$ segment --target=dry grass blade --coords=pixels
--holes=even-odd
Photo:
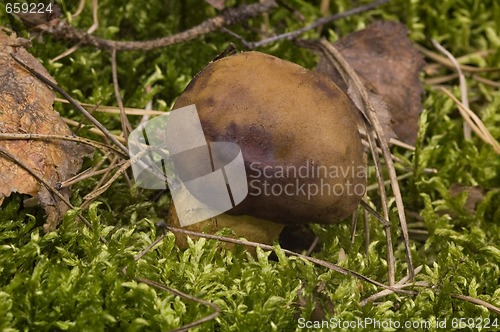
[[[472,78],[479,82],[496,88],[500,88],[500,83],[498,82],[493,81],[485,78],[478,75],[473,75]]]
[[[84,8],[85,8],[85,0],[80,0],[77,8],[74,14],[71,15],[72,18],[76,18],[77,17],[82,13]]]
[[[126,160],[119,164],[118,156],[113,156],[110,160],[111,155],[107,154],[103,159],[98,167],[103,166],[106,161],[109,161],[109,165],[103,169],[103,175],[95,186],[93,191],[89,194],[91,194],[97,190],[112,177],[112,172],[116,166],[121,166],[129,160]],[[81,207],[82,209],[86,209],[98,196],[97,194],[96,196],[90,199],[85,200]]]
[[[468,108],[459,101],[450,91],[444,88],[440,87],[439,90],[443,92],[454,101],[458,108],[461,115],[464,119],[469,125],[476,134],[485,142],[493,147],[494,151],[498,154],[500,154],[500,145],[492,135],[478,116]]]
[[[126,160],[128,161],[124,162],[111,178],[103,185],[92,192],[88,194],[83,198],[88,201],[89,201],[93,200],[106,191],[132,164],[132,160]]]
[[[90,168],[86,170],[77,175],[72,178],[60,183],[60,187],[63,188],[70,186],[85,179],[93,177],[109,172],[109,169],[107,168],[94,171]],[[97,166],[96,169],[98,169]],[[121,165],[120,163],[119,166]]]
[[[108,138],[109,137],[100,130],[95,128],[90,128],[89,131],[91,133],[100,136],[104,138]],[[64,122],[69,125],[75,127],[80,127],[81,125],[82,124],[78,122],[70,119],[64,118],[63,117]],[[118,136],[112,134],[110,134],[114,136],[114,138],[122,143],[126,143],[126,141],[124,137]]]
[[[360,79],[341,54],[326,40],[319,41],[319,48],[332,62],[333,65],[337,67],[339,71],[344,73],[344,76],[349,78],[352,82],[345,82],[348,84],[352,84],[358,93],[365,109],[363,114],[368,118],[371,123],[379,141],[387,167],[396,204],[401,228],[406,248],[406,257],[410,279],[414,281],[414,271],[412,257],[409,240],[408,230],[403,202],[396,173],[387,141],[385,137],[375,112],[374,106],[371,102],[368,94]],[[372,154],[377,154],[376,151],[372,151]],[[386,205],[386,202],[381,203]]]
[[[375,138],[372,131],[368,129],[365,123],[363,123],[365,131],[367,134],[370,149],[372,152],[372,156],[377,174],[377,184],[381,197],[383,213],[383,219],[388,222],[384,222],[384,229],[386,236],[387,254],[388,274],[389,284],[392,285],[395,283],[395,260],[393,251],[393,247],[391,235],[391,225],[389,221],[389,213],[387,205],[385,202],[387,202],[387,198],[381,164],[378,153],[373,153],[376,149]],[[366,208],[366,206],[362,204],[362,206]]]
[[[389,144],[395,145],[411,151],[415,151],[415,147],[411,145],[394,138],[390,138],[389,140]]]
[[[425,84],[430,85],[436,85],[444,83],[450,81],[459,77],[459,75],[457,74],[449,74],[451,75],[446,75],[428,78],[424,80]]]
[[[147,147],[135,155],[130,159],[126,160],[109,180],[103,185],[97,189],[90,193],[83,198],[88,201],[94,200],[96,198],[108,189],[121,175],[125,173],[128,168],[135,163],[142,163],[141,158],[148,154],[152,151],[159,151],[159,147]],[[155,168],[151,168],[151,170],[157,176],[159,181],[166,181],[165,175],[159,170]]]
[[[362,200],[361,199],[360,203],[367,212],[371,214],[385,226],[383,227],[390,227],[391,224],[389,220],[383,216],[381,215],[375,210],[366,202]]]
[[[363,127],[359,126],[360,130],[368,140],[368,146],[372,152],[371,155],[374,163],[377,176],[377,184],[381,197],[384,216],[380,218],[383,220],[389,220],[389,215],[387,205],[387,197],[385,189],[381,164],[378,152],[379,149],[376,145],[376,139],[372,127],[369,131],[366,124],[371,124],[372,120],[368,110],[364,108],[359,109],[366,123],[363,123]],[[308,47],[318,48],[323,53],[325,57],[333,66],[337,68],[341,76],[348,86],[352,85],[352,81],[356,79],[348,75],[354,70],[343,59],[345,68],[339,65],[337,56],[322,43],[301,41],[300,43]],[[388,267],[388,276],[389,284],[393,285],[395,281],[395,264],[390,227],[390,223],[384,223],[384,229],[386,236],[387,255]],[[358,84],[362,86],[362,83],[358,79]],[[365,97],[368,98],[366,91],[365,92]],[[359,99],[364,100],[360,95]],[[390,154],[390,158],[393,158],[392,154]],[[361,94],[358,90],[357,95]],[[357,91],[355,88],[353,92]],[[333,46],[327,44],[333,48]]]
[[[116,55],[116,49],[112,49],[111,54],[112,52],[112,57],[111,61],[112,67],[112,77],[115,96],[120,112],[120,118],[122,129],[123,136],[127,139],[128,137],[128,133],[132,132],[132,127],[124,111],[124,108],[120,92],[117,74]]]
[[[368,257],[370,242],[370,221],[368,213],[366,209],[363,209],[364,220],[364,224],[365,242],[365,253]],[[367,197],[365,192],[365,198]]]
[[[374,294],[367,298],[362,300],[360,303],[361,306],[364,306],[369,303],[393,293],[391,290],[383,290],[379,292]],[[409,276],[405,276],[394,285],[394,287],[398,288],[402,288],[412,286],[415,284],[405,284],[409,281]],[[423,265],[419,266],[415,269],[414,274],[416,275],[422,270],[423,266],[421,266]]]
[[[119,107],[113,106],[108,106],[98,105],[98,106],[77,101],[81,106],[88,110],[91,109],[94,111],[99,112],[114,114],[120,114],[120,110]],[[157,116],[165,114],[165,112],[153,110],[124,107],[125,114],[130,115],[141,116],[148,115]],[[67,100],[59,98],[55,98],[55,102],[65,103],[66,104],[70,104]]]
[[[390,138],[388,142],[392,145],[398,146],[411,151],[415,151],[415,147],[414,146],[407,143],[401,141],[395,138]],[[362,128],[358,127],[358,130],[362,136],[362,137],[366,137],[366,130]]]
[[[413,172],[408,172],[397,177],[398,182],[399,181],[410,177],[413,175]],[[372,184],[374,185],[367,186],[366,190],[367,192],[375,190],[379,188],[378,184]],[[390,180],[385,180],[384,182],[384,186],[390,185]]]
[[[415,47],[422,53],[429,58],[437,62],[442,65],[455,70],[455,65],[449,59],[424,48],[423,46],[416,44]],[[500,68],[496,68],[492,67],[482,68],[466,65],[459,64],[460,69],[465,72],[475,73],[484,72],[493,72],[500,71]],[[461,58],[457,60],[464,60]]]
[[[103,143],[80,137],[74,136],[47,135],[39,134],[28,134],[6,133],[0,133],[0,140],[60,140],[71,141],[80,143],[88,145],[98,149],[105,150],[109,151],[110,150],[117,154],[127,157],[121,150],[119,150],[112,146]]]
[[[463,105],[467,108],[469,108],[469,105],[467,89],[467,84],[465,78],[458,62],[454,56],[434,39],[432,39],[433,45],[441,52],[446,55],[453,64],[458,75],[459,79],[461,98]],[[471,140],[471,127],[465,122],[463,125],[464,136],[466,140]]]

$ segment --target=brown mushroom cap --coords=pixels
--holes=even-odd
[[[245,164],[250,192],[245,200],[227,213],[244,214],[285,224],[320,223],[337,223],[352,214],[364,192],[366,182],[363,150],[356,124],[355,109],[349,98],[329,79],[293,63],[260,52],[245,52],[210,63],[191,82],[175,103],[174,110],[195,103],[207,141],[235,142],[240,146]]]

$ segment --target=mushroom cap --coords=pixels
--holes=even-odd
[[[244,214],[285,224],[324,223],[338,223],[353,213],[365,191],[366,174],[363,150],[356,123],[355,107],[348,97],[332,82],[327,78],[293,63],[259,52],[244,52],[210,63],[191,81],[174,105],[175,109],[195,104],[207,142],[233,142],[240,146],[245,164],[249,193],[243,201],[227,213],[234,214]]]

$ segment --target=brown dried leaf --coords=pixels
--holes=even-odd
[[[55,96],[54,92],[24,69],[9,54],[15,52],[17,56],[37,71],[52,79],[43,66],[23,48],[18,46],[17,39],[13,36],[9,36],[0,29],[0,133],[19,133],[69,135],[73,134],[52,106]],[[46,141],[36,140],[6,140],[0,142],[0,149],[15,156],[46,181],[53,186],[71,177],[80,169],[83,157],[89,154],[89,148],[72,142],[57,140]],[[47,216],[45,230],[50,231],[54,230],[68,207],[42,185],[21,166],[0,154],[0,203],[12,193],[28,194],[34,197],[45,210]],[[65,188],[60,191],[62,195],[68,198],[70,194],[69,189]]]
[[[419,79],[419,73],[424,64],[423,58],[406,36],[407,30],[404,25],[396,22],[380,21],[372,24],[365,29],[355,32],[336,41],[334,45],[354,69],[373,96],[372,100],[376,106],[381,104],[376,99],[378,95],[386,107],[377,107],[378,116],[387,138],[391,137],[391,131],[395,133],[400,140],[410,144],[415,142],[418,129],[418,116],[421,110],[421,95],[423,91],[422,85]],[[356,98],[349,94],[348,87],[343,81],[339,73],[325,58],[321,57],[316,70],[328,76],[357,103]]]

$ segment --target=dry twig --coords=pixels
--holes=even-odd
[[[100,38],[75,28],[64,21],[60,21],[58,24],[44,25],[39,26],[38,29],[51,34],[56,38],[75,42],[84,46],[91,46],[100,49],[104,49],[121,51],[144,50],[148,50],[170,46],[179,43],[188,41],[226,26],[232,25],[260,15],[269,11],[277,6],[275,0],[266,0],[261,3],[256,3],[233,8],[229,8],[220,14],[203,22],[199,25],[177,34],[153,40],[145,41],[117,41]]]
[[[249,42],[240,36],[227,29],[222,30],[230,34],[241,41],[242,44],[249,49],[253,49],[265,46],[280,40],[291,40],[296,38],[308,31],[313,30],[324,25],[336,20],[359,14],[363,12],[371,10],[383,4],[388,2],[390,0],[376,0],[371,3],[348,10],[344,12],[335,14],[330,16],[320,18],[313,23],[307,26],[297,30],[290,32],[267,38],[257,42]]]

